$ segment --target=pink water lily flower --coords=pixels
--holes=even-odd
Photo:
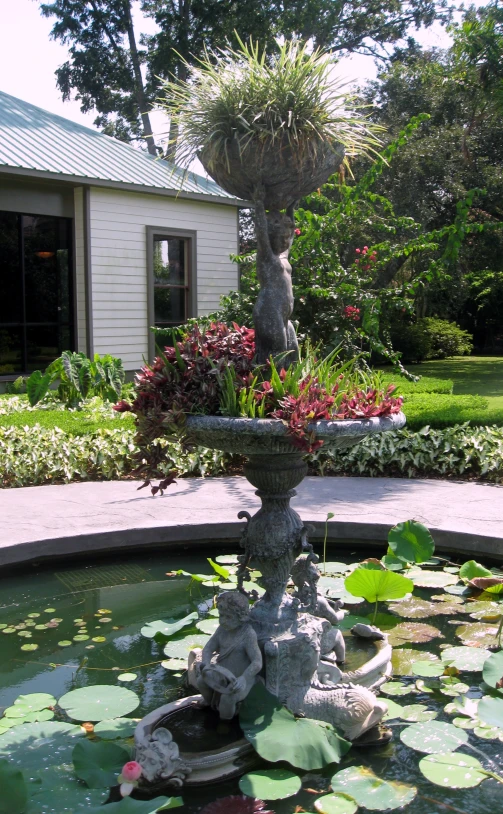
[[[142,773],[142,768],[140,764],[136,761],[129,761],[124,765],[122,769],[121,776],[125,783],[129,783],[137,781],[140,777]]]

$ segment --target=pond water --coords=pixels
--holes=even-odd
[[[188,557],[163,554],[84,563],[40,569],[29,567],[0,581],[0,715],[20,694],[49,693],[57,699],[73,689],[106,684],[124,686],[138,694],[140,704],[129,717],[139,718],[151,710],[187,694],[181,673],[163,668],[163,646],[141,635],[140,630],[149,621],[179,618],[195,610],[206,608],[214,590],[191,582],[188,576],[170,575],[180,569],[196,573],[211,573],[205,556],[198,553]],[[278,814],[288,814],[300,810],[315,812],[316,793],[327,793],[331,776],[340,768],[364,765],[372,768],[379,777],[416,785],[419,793],[405,809],[410,814],[495,814],[503,809],[503,787],[491,778],[468,790],[443,789],[426,781],[418,769],[418,761],[423,755],[403,744],[398,735],[410,722],[392,718],[393,741],[387,746],[373,749],[352,749],[339,767],[335,766],[323,773],[311,773],[303,777],[303,789],[294,797],[268,805]],[[438,629],[438,635],[430,641],[418,642],[414,632],[404,632],[398,649],[412,648],[417,659],[440,656],[444,646],[464,644],[456,633],[461,625],[474,622],[464,598],[437,592],[438,606],[446,600],[450,612],[428,618],[390,615],[393,603],[383,604],[378,620],[391,630],[403,622],[426,623]],[[452,722],[455,712],[444,712],[445,705],[454,701],[454,693],[446,696],[431,678],[412,676],[404,661],[397,677],[410,692],[402,696],[385,696],[402,705],[422,704],[436,714],[436,721]],[[503,743],[497,736],[490,739],[465,730],[477,753],[465,747],[458,751],[476,756],[491,771],[503,770]],[[237,781],[197,791],[184,791],[182,814],[195,814],[210,800],[239,792]],[[462,672],[457,680],[470,686],[463,694],[472,699],[481,698],[481,672]],[[348,606],[352,615],[371,616],[372,608],[365,602]],[[429,601],[432,591],[417,587],[413,595]],[[337,562],[352,562],[356,555],[345,557],[337,550]],[[63,711],[56,708],[55,720],[68,721]],[[136,676],[125,681],[118,680],[125,672]],[[48,804],[40,811],[63,811]],[[351,655],[352,667],[359,662]],[[186,630],[174,637],[183,639]]]

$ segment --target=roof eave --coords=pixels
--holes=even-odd
[[[249,208],[253,206],[252,202],[232,197],[225,197],[203,192],[202,193],[137,184],[121,182],[84,176],[76,176],[42,170],[31,169],[0,164],[0,173],[5,173],[14,176],[25,177],[42,180],[44,179],[70,183],[76,186],[93,186],[146,194],[154,194],[166,197],[205,202],[242,208]]]

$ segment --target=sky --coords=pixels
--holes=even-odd
[[[73,100],[64,103],[56,86],[55,69],[67,60],[67,48],[49,37],[53,22],[40,14],[38,0],[0,0],[0,90],[74,121],[92,127],[96,112],[82,113],[79,102]],[[375,77],[376,69],[372,58],[358,55],[340,60],[339,71],[346,79],[359,83]],[[440,25],[436,24],[430,28],[413,35],[425,46],[448,47],[450,39]],[[155,33],[155,23],[142,15],[136,1],[134,11],[135,26],[138,33]],[[166,132],[166,120],[160,112],[154,112],[151,116],[154,132],[160,134]]]

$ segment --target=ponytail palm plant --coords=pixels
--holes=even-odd
[[[181,134],[177,158],[179,164],[186,167],[198,156],[207,170],[228,192],[250,198],[254,185],[278,182],[287,188],[287,192],[272,201],[275,206],[291,197],[289,190],[298,198],[314,190],[338,169],[344,157],[373,152],[379,145],[378,128],[368,121],[341,80],[334,77],[334,63],[329,54],[318,49],[312,52],[300,41],[289,41],[279,45],[275,54],[268,55],[252,40],[235,50],[228,49],[204,54],[186,82],[165,82],[161,104],[178,126]]]

